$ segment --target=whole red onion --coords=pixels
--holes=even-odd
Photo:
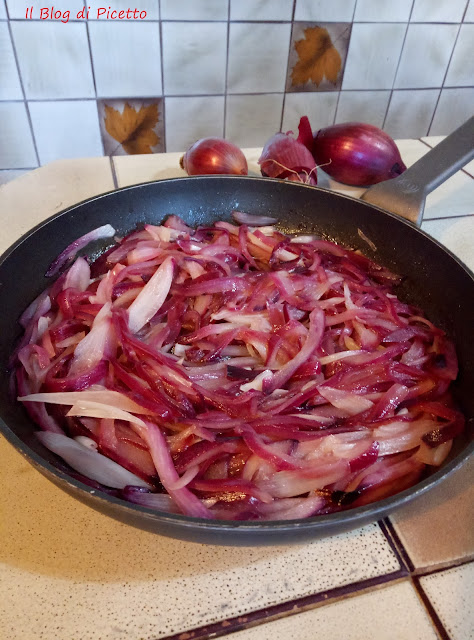
[[[232,143],[223,139],[216,137],[207,137],[199,140],[192,145],[180,159],[180,166],[190,175],[225,174],[248,175],[248,167],[246,159],[241,149]]]
[[[320,130],[315,134],[313,144],[313,155],[318,166],[322,168],[326,173],[336,180],[349,185],[368,186],[396,177],[405,171],[406,167],[401,158],[399,150],[392,138],[376,126],[354,122],[348,122],[334,125]]]
[[[314,185],[317,184],[316,164],[311,152],[312,137],[311,128],[307,117],[303,116],[300,121],[298,138],[294,139],[292,130],[285,133],[281,132],[277,133],[266,142],[258,162],[261,168],[261,175]]]

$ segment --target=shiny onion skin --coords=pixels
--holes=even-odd
[[[186,152],[180,159],[180,166],[190,175],[228,174],[239,175],[248,175],[248,167],[246,159],[241,149],[232,143],[223,139],[216,137],[207,137],[196,141]]]
[[[314,135],[313,148],[313,155],[318,166],[323,166],[325,172],[336,180],[342,183],[355,186],[370,186],[377,183],[394,178],[405,171],[406,167],[402,160],[398,149],[393,139],[377,127],[367,124],[355,122],[348,122],[334,125],[320,130]]]
[[[294,139],[292,130],[285,133],[281,132],[277,133],[266,142],[258,162],[260,166],[262,175],[265,176],[313,185],[317,185],[317,167],[311,152],[312,138],[311,126],[307,117],[303,115],[298,126],[299,133],[298,137]]]

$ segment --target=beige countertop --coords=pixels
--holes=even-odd
[[[4,640],[156,640],[164,638],[191,640],[227,636],[233,640],[314,640],[429,640],[438,638],[456,640],[474,639],[474,562],[474,491],[472,487],[473,462],[434,490],[390,518],[341,535],[292,547],[240,548],[209,546],[172,540],[126,526],[88,508],[61,491],[34,469],[0,436],[0,638]],[[178,167],[179,154],[167,154],[59,161],[26,174],[0,187],[1,253],[22,234],[51,215],[89,197],[123,186],[185,174]],[[474,163],[469,164],[428,197],[422,228],[443,243],[474,270]],[[409,166],[440,140],[436,138],[397,141],[404,161]],[[356,196],[362,191],[342,186],[322,176],[321,185]],[[251,172],[258,173],[256,148],[246,150]]]

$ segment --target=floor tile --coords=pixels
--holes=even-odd
[[[40,222],[70,206],[95,195],[114,189],[109,158],[95,158],[67,160],[60,161],[30,172],[14,181],[2,186],[2,233],[0,237],[0,254],[24,233]],[[36,197],[41,189],[41,198]]]
[[[445,571],[420,578],[421,585],[435,609],[451,639],[452,640],[471,640],[474,636],[474,609],[472,605],[474,594],[474,562]]]
[[[407,580],[399,583],[383,587],[374,591],[283,618],[266,624],[262,624],[244,631],[237,632],[228,637],[233,640],[286,640],[293,638],[300,640],[314,640],[318,638],[330,640],[395,640],[434,640],[438,637],[430,620],[415,591]]]
[[[451,563],[474,557],[474,487],[472,480],[474,469],[474,459],[443,482],[440,486],[433,489],[418,500],[395,512],[390,518],[399,537],[408,553],[411,560],[416,569],[422,569],[445,566]]]
[[[119,640],[156,639],[290,600],[399,570],[399,563],[378,525],[368,525],[358,530],[304,545],[251,548],[205,546],[168,539],[123,525],[79,503],[38,474],[11,446],[1,439],[0,498],[4,524],[8,523],[0,553],[2,559],[0,585],[16,584],[17,588],[0,594],[0,603],[3,627],[16,625],[18,636],[25,640],[38,639],[40,629],[44,640],[59,636],[62,640],[112,638]]]

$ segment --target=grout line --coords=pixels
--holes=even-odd
[[[23,102],[26,112],[28,121],[37,163],[37,167],[41,166],[39,154],[31,116],[24,85],[23,78],[21,73],[17,51],[10,20],[7,22],[8,30],[10,38],[17,71],[23,98],[24,99],[17,102]],[[5,2],[5,6],[8,11],[7,6]]]
[[[225,70],[224,85],[225,89],[224,96],[223,121],[223,138],[226,139],[227,130],[227,108],[228,86],[228,79],[229,57],[230,35],[230,0],[227,0],[228,4],[227,9],[228,21],[227,19],[226,42],[226,59]]]
[[[414,577],[412,579],[412,584],[422,604],[425,608],[441,640],[450,640],[450,637],[446,630],[433,605],[422,587],[418,578]]]
[[[414,4],[414,0],[412,0],[412,3],[406,26],[405,32],[401,48],[400,53],[395,72],[390,94],[381,128],[384,129],[387,119],[394,91],[395,84],[399,69],[405,45],[406,41],[411,18],[413,12]]]
[[[274,621],[280,618],[298,614],[308,610],[329,604],[348,597],[356,597],[364,593],[402,580],[406,580],[408,576],[407,572],[399,571],[364,580],[307,596],[269,606],[264,608],[200,627],[168,636],[161,640],[206,640],[230,634],[234,632]]]
[[[449,69],[456,46],[461,28],[461,24],[458,24],[458,30],[456,36],[450,55],[446,68],[446,69],[441,86],[434,110],[428,128],[427,135],[430,135],[430,131],[432,127],[435,116],[439,103],[441,96],[442,91],[445,86],[445,82],[448,74]]]
[[[119,188],[118,182],[115,165],[113,160],[113,156],[109,156],[109,158],[114,188],[117,189]]]
[[[162,103],[163,141],[163,150],[166,154],[167,149],[166,146],[166,107],[164,93],[164,66],[163,51],[164,53],[163,44],[163,33],[161,17],[161,0],[157,0],[158,5],[159,27],[160,51],[161,82],[162,86],[162,95],[161,99]]]
[[[390,545],[400,560],[402,567],[405,567],[410,573],[414,571],[414,566],[407,551],[397,533],[389,517],[388,517],[378,523]]]
[[[335,91],[339,91],[343,93],[370,93],[374,92],[379,93],[390,91],[389,89],[372,88],[374,89],[342,89],[338,90],[330,89],[312,92],[290,91],[241,92],[228,92],[228,95],[250,96],[255,95],[280,95],[300,93],[316,94],[317,93],[335,93]],[[126,96],[126,98],[133,99],[152,99],[166,97],[178,98],[201,97],[213,97],[226,95],[222,93],[190,94],[165,94],[163,91],[162,95],[144,95]],[[85,96],[83,97],[64,97],[42,98],[32,98],[28,99],[29,103],[40,102],[75,101],[82,100],[93,100],[95,96]],[[446,89],[472,89],[472,87],[467,86],[449,87],[442,87],[404,88],[396,89],[397,92],[404,92],[437,90]],[[98,99],[124,99],[124,96],[97,96]],[[22,99],[0,99],[0,103],[11,102],[22,102]]]
[[[422,221],[424,222],[432,222],[442,220],[457,220],[465,218],[473,217],[474,213],[470,214],[465,214],[450,216],[443,216],[432,218],[426,218]]]
[[[294,19],[296,8],[296,0],[293,0],[292,12],[290,34],[290,40],[289,44],[287,61],[285,79],[285,89],[283,92],[282,106],[281,111],[280,124],[279,131],[283,131],[283,125],[285,109],[286,101],[287,90],[286,89],[288,81],[289,68],[291,51],[293,42],[293,37],[295,25]]]

